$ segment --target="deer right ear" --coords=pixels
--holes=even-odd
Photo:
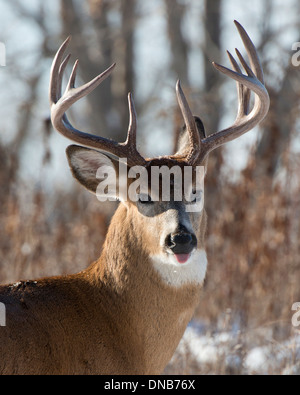
[[[101,201],[101,188],[99,188],[101,181],[106,185],[103,188],[103,195],[106,186],[105,199],[110,198],[117,199],[116,191],[118,163],[106,155],[95,150],[75,145],[67,147],[66,152],[68,160],[73,176],[78,180],[80,184],[93,193],[97,194],[97,196]]]
[[[190,140],[188,132],[187,134],[186,126],[184,126],[177,136],[177,140],[175,145],[175,149],[176,153],[181,154],[179,153],[184,153],[189,149],[190,145]],[[200,118],[195,116],[196,117],[194,117],[197,129],[198,132],[201,140],[206,138],[205,128],[204,127],[203,123]]]

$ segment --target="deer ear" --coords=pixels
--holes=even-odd
[[[189,136],[187,132],[186,134],[186,126],[184,126],[180,132],[177,139],[176,144],[176,153],[181,154],[179,153],[184,153],[188,150],[189,146]],[[206,135],[204,126],[200,118],[195,116],[195,120],[198,132],[201,140],[206,138]]]
[[[95,150],[74,145],[72,145],[66,148],[66,152],[71,171],[74,177],[78,180],[80,184],[93,193],[97,193],[97,197],[99,198],[98,193],[100,189],[99,186],[101,182],[105,179],[105,184],[110,193],[106,193],[106,199],[116,197],[111,195],[116,194],[116,183],[118,175],[117,173],[118,169],[118,162],[110,158],[106,155]]]

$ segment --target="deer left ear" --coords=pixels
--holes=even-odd
[[[109,196],[112,195],[116,195],[116,183],[118,175],[118,162],[110,158],[106,155],[95,150],[75,145],[72,145],[67,148],[66,152],[71,171],[74,177],[78,180],[80,184],[93,193],[97,194],[97,198],[100,190],[99,185],[101,181],[105,180],[105,184],[108,188],[107,189],[112,193],[108,194],[106,192],[106,198],[117,198],[117,196]]]

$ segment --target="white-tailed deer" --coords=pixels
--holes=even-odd
[[[85,270],[77,274],[29,281],[24,281],[0,287],[0,301],[6,307],[6,327],[0,327],[0,374],[154,374],[161,373],[171,358],[199,301],[201,287],[205,277],[207,264],[204,242],[206,219],[205,212],[187,212],[187,200],[156,201],[140,196],[137,201],[125,200],[116,192],[117,197],[121,201],[111,221],[100,258]],[[75,89],[76,61],[65,93],[61,95],[62,78],[70,56],[63,58],[69,39],[65,41],[55,56],[51,72],[50,94],[52,123],[55,128],[66,137],[91,149],[73,145],[67,148],[67,155],[73,175],[85,187],[95,194],[99,181],[96,176],[98,168],[113,167],[118,179],[118,158],[127,158],[127,171],[137,165],[142,166],[149,174],[153,166],[205,167],[208,154],[217,147],[240,136],[254,127],[266,116],[269,108],[269,97],[264,84],[263,73],[255,47],[241,25],[236,23],[250,60],[250,67],[237,50],[237,54],[247,75],[243,74],[237,62],[229,55],[234,71],[214,63],[216,69],[237,81],[239,105],[237,119],[231,127],[206,137],[199,119],[193,116],[179,83],[176,88],[178,100],[185,124],[181,145],[175,155],[149,159],[143,158],[136,148],[136,116],[132,97],[129,93],[130,123],[126,143],[119,143],[100,137],[84,133],[74,128],[65,114],[72,104],[92,91],[112,72],[114,65],[90,82]],[[251,91],[255,93],[254,107],[249,112]],[[171,179],[170,188],[175,189]],[[196,199],[202,199],[200,193]]]

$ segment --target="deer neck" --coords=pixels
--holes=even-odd
[[[101,256],[98,261],[89,268],[89,272],[101,289],[101,297],[105,302],[107,309],[107,316],[111,317],[114,327],[119,329],[119,335],[123,340],[123,344],[133,343],[134,356],[139,355],[138,364],[145,366],[145,372],[152,373],[159,372],[160,367],[164,367],[173,354],[199,302],[199,293],[202,285],[198,283],[183,284],[179,287],[167,284],[155,269],[151,259],[143,247],[143,241],[141,236],[135,228],[135,223],[124,206],[120,205],[111,222]],[[139,349],[139,354],[135,351]]]

